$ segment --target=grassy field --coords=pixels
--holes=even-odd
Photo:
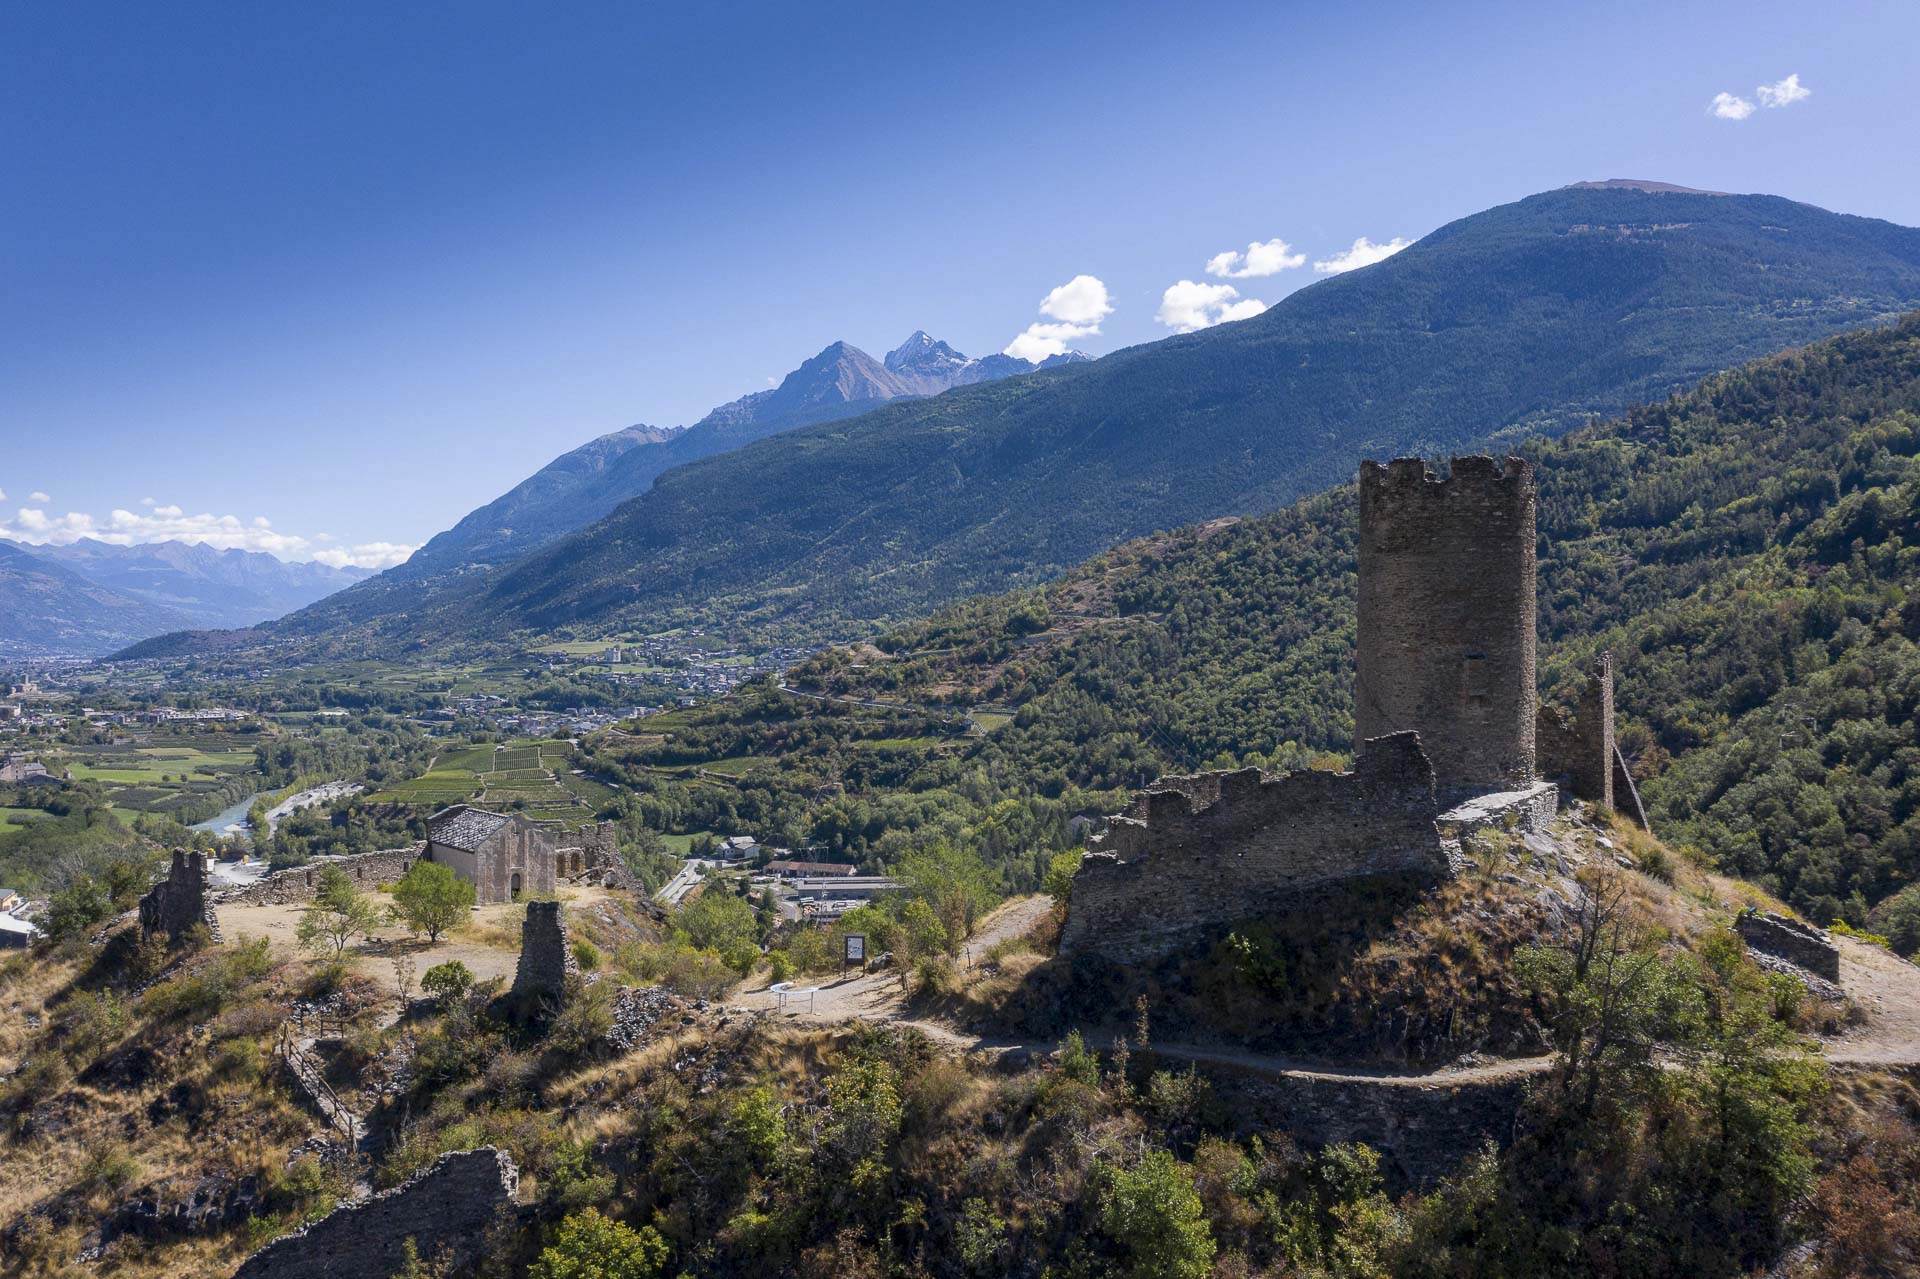
[[[75,780],[97,782],[111,811],[166,813],[188,821],[198,819],[206,802],[217,801],[220,807],[247,793],[237,788],[258,774],[251,737],[214,732],[180,733],[159,732],[108,744],[91,744],[67,748],[56,762],[59,767],[70,768]]]
[[[692,766],[697,770],[724,776],[735,777],[744,776],[757,766],[774,763],[772,757],[754,756],[744,756],[710,761]]]

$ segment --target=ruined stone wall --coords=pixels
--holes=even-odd
[[[1137,795],[1128,812],[1110,819],[1107,831],[1094,838],[1074,880],[1060,953],[1094,954],[1125,964],[1151,960],[1209,938],[1235,921],[1296,909],[1319,886],[1370,876],[1405,875],[1436,882],[1452,873],[1438,832],[1433,774],[1416,734],[1409,732],[1365,742],[1354,773],[1302,772],[1275,776],[1253,769],[1164,778]]]
[[[535,824],[517,816],[486,841],[477,853],[476,884],[478,905],[502,903],[515,900],[514,878],[519,877],[519,894],[524,897],[554,895],[557,883],[555,847],[550,833]]]
[[[1823,931],[1782,915],[1748,910],[1736,920],[1735,927],[1749,948],[1787,961],[1833,983],[1839,981],[1839,949],[1829,935]]]
[[[233,1279],[337,1279],[341,1276],[389,1276],[403,1273],[407,1262],[406,1241],[412,1239],[421,1262],[445,1264],[444,1274],[467,1274],[483,1254],[491,1228],[514,1212],[519,1172],[508,1154],[491,1146],[445,1154],[410,1181],[373,1197],[346,1204],[304,1229],[275,1240],[243,1262]]]
[[[1538,766],[1542,775],[1564,780],[1574,796],[1610,808],[1614,807],[1613,763],[1615,748],[1613,699],[1614,678],[1611,652],[1603,652],[1590,670],[1571,721],[1555,708],[1543,705],[1539,708],[1536,738]]]
[[[425,845],[416,843],[407,847],[356,854],[274,872],[249,885],[221,890],[216,897],[221,905],[297,904],[313,900],[323,867],[331,865],[346,873],[362,891],[369,891],[379,885],[397,882],[420,856]]]
[[[1356,737],[1363,740],[1405,730],[1418,731],[1441,788],[1524,786],[1535,774],[1536,638],[1536,492],[1531,464],[1519,459],[1453,458],[1449,478],[1437,479],[1416,457],[1363,463],[1360,476],[1358,643],[1356,661]]]
[[[1504,1148],[1513,1137],[1527,1077],[1525,1073],[1444,1083],[1324,1078],[1302,1073],[1279,1076],[1199,1063],[1244,1136],[1279,1128],[1309,1148],[1348,1142],[1364,1142],[1381,1154],[1381,1167],[1391,1191],[1420,1188],[1454,1171],[1463,1158],[1490,1142]]]
[[[143,936],[163,931],[175,942],[183,941],[195,926],[206,926],[215,941],[220,939],[219,925],[211,903],[209,859],[206,854],[178,849],[172,851],[168,877],[155,885],[138,902],[138,916]]]
[[[518,1016],[529,1017],[557,1010],[561,1005],[567,977],[578,971],[559,902],[532,901],[527,903],[522,929],[520,953],[513,985],[507,998]]]

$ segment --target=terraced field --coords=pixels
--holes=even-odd
[[[371,797],[372,801],[401,802],[432,808],[468,801],[496,810],[518,812],[533,820],[581,823],[591,819],[596,811],[616,798],[618,791],[603,783],[571,774],[569,762],[570,742],[549,740],[500,745],[477,745],[446,751],[425,775],[390,787]]]

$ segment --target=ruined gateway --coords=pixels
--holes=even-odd
[[[1551,820],[1563,792],[1645,819],[1613,737],[1612,660],[1602,657],[1572,719],[1539,704],[1536,689],[1536,483],[1531,464],[1519,458],[1460,457],[1442,480],[1414,457],[1362,464],[1359,480],[1359,588],[1356,669],[1356,738],[1361,742],[1353,772],[1268,774],[1256,769],[1160,778],[1094,836],[1073,885],[1059,952],[1127,964],[1149,962],[1214,938],[1237,922],[1312,908],[1317,890],[1371,877],[1437,884],[1464,865],[1460,841],[1480,827],[1539,829]]]

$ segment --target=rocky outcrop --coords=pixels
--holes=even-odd
[[[401,1272],[408,1262],[408,1240],[422,1262],[444,1267],[443,1274],[467,1274],[483,1254],[492,1228],[517,1213],[518,1169],[506,1152],[490,1146],[441,1155],[430,1167],[399,1187],[344,1205],[308,1227],[274,1241],[242,1263],[233,1279],[341,1279],[348,1276],[390,1276]]]

